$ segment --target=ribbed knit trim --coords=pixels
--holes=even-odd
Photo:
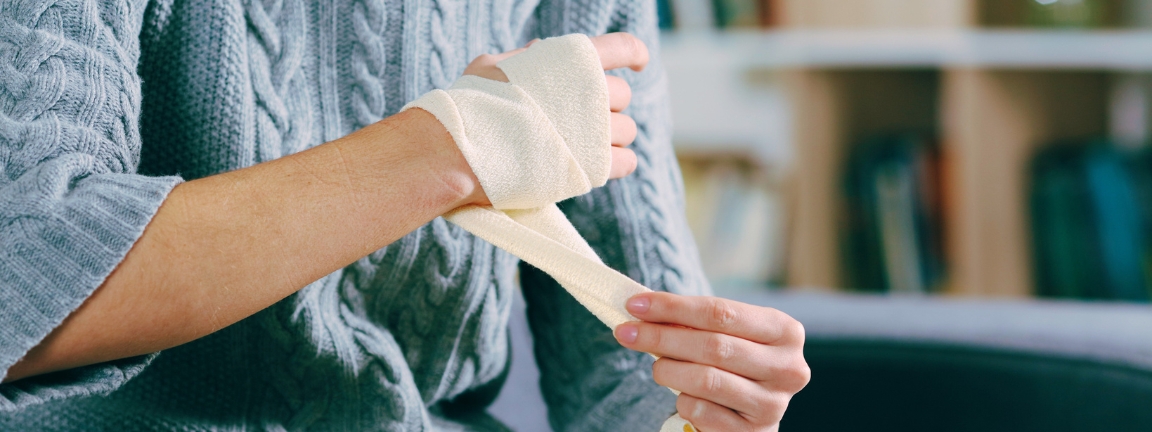
[[[0,230],[0,302],[6,312],[0,315],[0,339],[12,345],[0,351],[0,370],[4,373],[85,301],[125,257],[170,191],[181,179],[174,177],[149,177],[130,175],[105,174],[91,176],[78,181],[67,193],[56,195],[43,194],[38,196],[51,202],[36,202],[40,214],[8,221]],[[0,409],[6,405],[0,400]]]
[[[95,395],[106,395],[119,388],[144,370],[159,353],[127,358],[68,370],[26,379],[0,386],[0,413],[18,411],[22,408],[47,402]]]

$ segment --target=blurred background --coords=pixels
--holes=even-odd
[[[1152,160],[1145,148],[1149,130],[1152,57],[1152,0],[660,0],[663,52],[671,84],[677,150],[685,177],[690,223],[718,295],[731,295],[772,287],[1017,298],[1034,296],[1148,302],[1152,275]]]
[[[806,327],[805,357],[814,372],[811,383],[791,401],[782,431],[1152,431],[1152,146],[1152,0],[656,0],[660,13],[661,49],[671,88],[675,146],[684,177],[688,219],[716,294],[782,310]],[[529,332],[520,300],[512,318],[513,362],[509,383],[491,411],[517,431],[547,430],[546,410],[539,398]]]

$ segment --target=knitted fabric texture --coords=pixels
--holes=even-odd
[[[475,56],[512,50],[532,39],[574,33],[629,31],[652,47],[653,61],[644,72],[614,71],[632,85],[634,97],[628,112],[639,125],[637,173],[561,203],[559,207],[604,263],[651,288],[692,295],[708,292],[683,214],[682,190],[669,136],[668,98],[659,62],[654,4],[642,0],[478,1],[397,0],[190,0],[0,0],[0,313],[0,375],[84,302],[121,261],[178,182],[238,169],[337,139],[394,113],[416,97],[451,84]],[[550,422],[555,430],[644,430],[674,412],[674,396],[651,382],[651,357],[621,348],[607,329],[552,278],[439,217],[391,245],[317,281],[266,310],[204,338],[157,354],[96,365],[0,385],[0,430],[276,430],[501,431],[507,429],[484,411],[500,391],[509,363],[507,321],[519,272]]]
[[[607,180],[611,161],[608,93],[596,49],[586,36],[577,34],[538,41],[526,51],[497,64],[510,77],[510,84],[465,75],[447,92],[436,90],[404,107],[426,109],[442,122],[466,157],[486,192],[492,188],[491,207],[467,206],[444,216],[449,220],[550,275],[610,329],[636,319],[624,309],[627,298],[650,290],[603,264],[553,202],[588,192],[591,185],[602,186]],[[692,431],[692,427],[677,415],[664,422],[661,432]]]

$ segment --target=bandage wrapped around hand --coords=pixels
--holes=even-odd
[[[586,193],[607,183],[611,161],[611,117],[606,81],[596,48],[586,36],[575,34],[538,41],[526,50],[496,64],[510,80],[506,83],[465,75],[446,90],[433,90],[402,109],[421,108],[439,119],[457,144],[491,202],[492,207],[466,206],[445,215],[446,219],[549,274],[577,300],[610,328],[635,320],[625,309],[627,298],[650,290],[607,266],[598,257],[554,203]],[[662,425],[660,432],[692,432],[696,429],[676,414]]]

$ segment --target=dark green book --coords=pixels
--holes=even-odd
[[[940,286],[945,275],[941,241],[942,223],[939,209],[938,152],[933,142],[915,135],[880,136],[863,141],[852,147],[846,164],[844,181],[845,209],[841,214],[843,238],[842,249],[844,257],[847,283],[852,287],[866,291],[929,292]]]

